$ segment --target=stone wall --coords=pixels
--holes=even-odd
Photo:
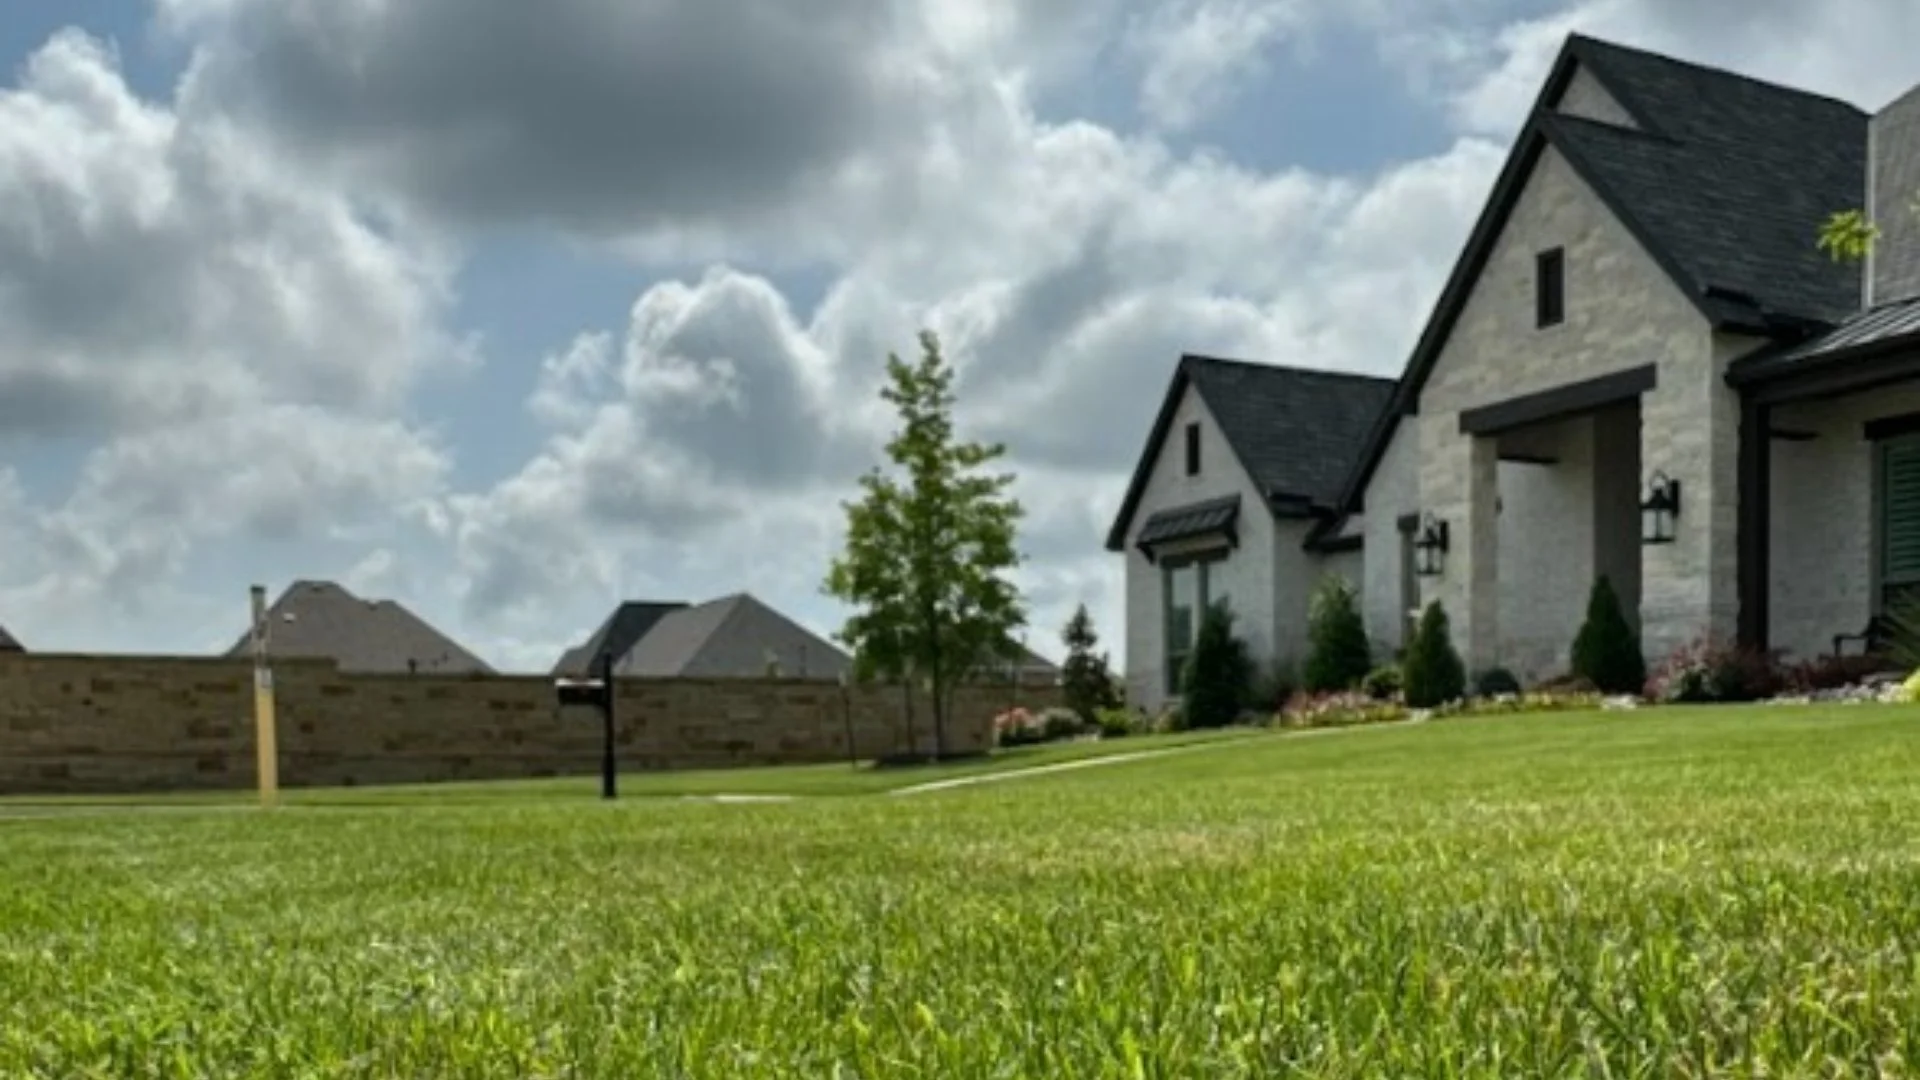
[[[114,792],[251,787],[255,781],[251,664],[223,659],[26,654],[0,656],[0,794]],[[601,727],[594,710],[556,707],[551,679],[540,676],[375,676],[343,674],[328,662],[281,661],[274,666],[281,774],[284,786],[383,784],[590,774],[598,769]],[[868,759],[908,749],[902,690],[896,687],[841,687],[831,682],[795,680],[633,680],[621,680],[616,706],[618,750],[623,770],[708,768],[846,760],[852,753]],[[1056,688],[1002,684],[965,687],[957,692],[948,748],[963,752],[988,747],[992,716],[1014,702],[1030,708],[1058,703]],[[927,702],[916,695],[914,735],[923,749],[932,744]]]

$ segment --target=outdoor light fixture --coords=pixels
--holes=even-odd
[[[1449,545],[1448,523],[1426,514],[1414,543],[1416,555],[1416,572],[1419,576],[1428,577],[1438,576],[1442,571],[1444,557]]]
[[[611,653],[602,651],[594,664],[595,674],[587,679],[562,678],[555,681],[556,700],[560,706],[589,706],[600,711],[603,725],[603,748],[601,765],[602,797],[609,800],[617,798],[617,770],[615,754],[615,719],[614,700],[616,688],[613,673],[613,659]]]
[[[1661,544],[1674,542],[1676,534],[1676,520],[1680,512],[1680,485],[1678,480],[1669,478],[1662,472],[1656,472],[1649,482],[1648,491],[1640,506],[1643,544]]]

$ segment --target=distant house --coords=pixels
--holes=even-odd
[[[268,610],[268,647],[272,656],[334,660],[342,671],[372,674],[467,674],[492,673],[492,667],[395,601],[362,599],[337,583],[321,581],[295,581]],[[251,635],[244,633],[226,655],[242,658],[251,654]]]
[[[983,677],[989,679],[1016,674],[1021,682],[1052,682],[1060,678],[1061,670],[1058,665],[1035,652],[1024,644],[1010,643],[1005,659],[991,666],[983,673]]]
[[[568,650],[555,667],[555,674],[585,674],[602,651],[613,656],[616,676],[661,678],[763,678],[772,675],[794,678],[836,679],[850,667],[850,657],[838,647],[744,592],[696,605],[653,602],[625,602],[617,608],[586,643]]]
[[[557,676],[587,676],[601,654],[608,654],[617,660],[623,657],[665,616],[688,607],[686,602],[652,602],[628,601],[620,604],[585,642],[566,651],[551,672]]]
[[[5,626],[0,626],[0,653],[21,653],[26,651],[24,646],[6,630]]]

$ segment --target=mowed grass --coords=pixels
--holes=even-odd
[[[841,798],[752,806],[554,796],[0,821],[0,1076],[786,1077],[1769,1076],[1909,1075],[1920,1051],[1920,709],[1706,709],[1479,720],[1239,742],[1179,755],[902,798]]]

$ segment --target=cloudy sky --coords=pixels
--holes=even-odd
[[[1057,654],[1057,625],[1083,599],[1117,638],[1120,573],[1100,540],[1180,350],[1394,375],[1553,54],[1571,28],[1831,92],[1873,108],[1919,79],[1920,6],[1895,0],[834,0],[7,0],[0,16],[0,622],[36,649],[195,652],[225,646],[244,626],[247,584],[323,577],[406,602],[502,667],[543,669],[620,597],[698,600],[746,589],[827,632],[842,614],[818,592],[853,478],[875,459],[888,422],[874,399],[885,356],[931,325],[961,365],[964,427],[1009,445],[1028,512],[1023,573],[1041,650]]]

